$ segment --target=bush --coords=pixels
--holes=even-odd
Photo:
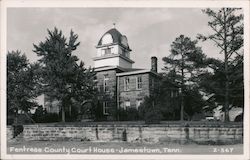
[[[152,110],[145,113],[144,118],[146,124],[160,123],[161,119],[162,119],[162,115],[160,110],[156,109],[152,109]]]
[[[46,113],[38,117],[36,117],[34,116],[33,118],[36,123],[46,123],[59,122],[60,120],[59,115],[56,113]]]
[[[243,113],[239,114],[241,115],[236,116],[235,120],[233,121],[236,122],[243,122]]]
[[[14,132],[13,138],[14,138],[19,135],[19,134],[23,132],[23,126],[21,125],[14,125],[13,124]]]
[[[139,113],[137,109],[133,108],[128,108],[126,109],[120,108],[118,111],[119,116],[119,120],[122,121],[130,121],[139,120]]]
[[[37,123],[44,123],[59,122],[60,120],[59,115],[56,113],[47,113],[46,108],[45,110],[42,106],[38,106],[38,107],[35,112],[33,116],[32,115],[33,120]]]
[[[154,103],[154,101],[155,101],[153,97],[145,97],[145,99],[143,103],[139,106],[139,115],[141,119],[144,119],[145,123],[159,123],[163,118],[162,111],[160,105]]]

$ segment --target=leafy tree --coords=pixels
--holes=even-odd
[[[17,113],[18,110],[21,110],[27,113],[30,109],[37,106],[37,101],[36,103],[35,99],[38,95],[39,82],[39,76],[36,71],[40,68],[38,64],[30,64],[28,61],[27,57],[19,51],[12,51],[7,53],[7,108],[8,114],[12,114]]]
[[[224,67],[224,65],[222,61],[214,59],[210,58],[212,59],[208,59],[209,67],[213,68],[213,72],[208,72],[201,75],[200,76],[200,80],[199,84],[201,89],[206,93],[209,98],[207,101],[210,103],[210,107],[206,109],[211,110],[213,109],[219,105],[224,105],[225,101],[225,76],[223,71]],[[244,94],[243,73],[243,56],[237,56],[233,64],[230,65],[228,71],[230,79],[229,88],[230,93],[229,96],[229,110],[233,107],[243,107],[244,105]],[[222,110],[225,111],[224,107]]]
[[[164,120],[176,120],[180,118],[179,113],[180,113],[180,109],[179,107],[180,105],[179,100],[180,102],[179,90],[179,86],[176,85],[173,78],[170,76],[173,76],[173,74],[171,71],[169,74],[162,76],[164,77],[160,80],[158,89],[155,91],[157,96],[153,99],[156,99],[156,106],[159,106],[160,109]]]
[[[209,40],[213,41],[220,50],[219,53],[224,55],[224,59],[222,63],[220,63],[224,65],[220,69],[221,74],[224,84],[222,84],[224,87],[223,91],[224,93],[224,105],[225,117],[225,121],[229,121],[229,115],[230,97],[233,93],[230,88],[230,84],[233,79],[230,72],[230,66],[235,63],[236,56],[242,56],[243,51],[241,50],[243,45],[243,16],[240,12],[240,8],[222,8],[218,10],[213,10],[209,8],[201,11],[209,16],[212,19],[208,22],[208,26],[212,29],[213,33],[205,36],[200,34],[199,33],[198,38],[204,41]]]
[[[185,91],[184,95],[185,95],[184,99],[185,113],[187,113],[187,119],[191,121],[195,113],[200,113],[205,110],[203,108],[206,106],[210,105],[209,102],[205,101],[202,94],[199,92],[199,88],[197,87],[193,87],[186,90]]]
[[[62,119],[62,122],[65,122],[65,110],[71,111],[72,102],[77,101],[82,101],[92,97],[92,94],[94,90],[94,84],[93,80],[95,76],[95,74],[91,68],[86,69],[81,61],[79,65],[77,64],[78,60],[77,56],[76,56],[71,53],[79,46],[80,42],[77,42],[78,36],[71,30],[70,35],[68,41],[62,33],[62,31],[58,31],[55,27],[53,31],[48,30],[49,35],[44,42],[40,42],[38,46],[34,44],[34,52],[40,57],[39,62],[41,63],[42,69],[41,73],[43,78],[43,92],[52,100],[58,100],[60,103]]]
[[[146,96],[144,99],[143,103],[139,106],[138,111],[139,109],[139,116],[140,118],[145,120],[146,123],[159,123],[163,118],[162,114],[161,109],[157,102],[158,102],[155,98],[159,96],[149,96],[151,97]]]
[[[197,46],[197,42],[196,40],[192,40],[188,37],[183,36],[185,35],[181,35],[175,39],[176,40],[172,42],[171,47],[171,52],[170,56],[162,58],[165,63],[164,69],[173,77],[171,81],[179,87],[181,92],[180,94],[181,100],[180,119],[183,120],[184,118],[185,105],[184,101],[185,93],[187,93],[188,86],[193,85],[197,85],[195,81],[198,76],[202,70],[203,67],[205,67],[204,62],[206,58],[202,51],[200,47]]]

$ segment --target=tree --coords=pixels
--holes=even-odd
[[[210,104],[206,101],[205,101],[203,96],[199,91],[199,87],[191,87],[193,88],[186,89],[184,95],[185,95],[184,98],[185,113],[187,113],[188,120],[192,120],[195,113],[202,113],[200,112],[204,111],[204,107],[209,105]]]
[[[219,53],[224,55],[224,59],[222,63],[223,64],[223,68],[219,68],[221,69],[222,76],[224,77],[224,105],[225,117],[225,121],[229,121],[229,114],[230,96],[233,92],[230,91],[230,84],[232,80],[232,77],[230,77],[230,66],[234,63],[236,55],[237,56],[241,56],[243,52],[241,49],[243,45],[243,25],[242,21],[243,19],[243,15],[238,12],[241,9],[237,8],[222,8],[218,10],[212,10],[208,8],[209,9],[202,10],[204,14],[205,13],[212,19],[208,22],[208,26],[212,29],[213,33],[206,36],[200,34],[199,33],[198,38],[204,41],[209,40],[213,41],[220,50],[220,52]]]
[[[19,51],[12,51],[7,53],[7,112],[8,114],[12,114],[17,113],[18,110],[22,110],[26,113],[32,108],[37,106],[37,101],[36,103],[35,99],[38,95],[39,82],[39,76],[37,73],[38,68],[39,70],[39,65],[35,63],[36,64],[30,64],[26,56]]]
[[[209,97],[207,101],[211,104],[209,108],[206,109],[211,110],[212,110],[219,105],[224,105],[225,103],[225,82],[224,65],[222,61],[216,59],[210,58],[206,61],[212,69],[213,67],[213,72],[208,72],[201,75],[200,76],[200,81],[199,83],[200,89],[204,91],[207,95],[207,97]],[[243,109],[244,103],[244,94],[243,73],[243,56],[237,56],[233,64],[230,64],[228,68],[229,69],[228,71],[230,79],[229,84],[229,92],[230,90],[229,99],[229,110],[233,107],[242,107]],[[225,111],[225,108],[222,108],[223,111]]]
[[[161,106],[156,102],[158,102],[156,98],[160,97],[158,96],[146,96],[144,99],[143,103],[139,106],[138,111],[139,109],[139,116],[140,118],[145,120],[146,123],[158,123],[163,119],[162,115]]]
[[[156,90],[155,91],[157,96],[154,98],[156,102],[156,106],[159,106],[160,109],[164,120],[178,120],[180,117],[179,112],[180,114],[180,110],[179,106],[180,106],[179,100],[180,102],[179,90],[179,86],[176,85],[174,79],[174,73],[170,71],[171,72],[166,75],[165,74],[161,80],[160,80],[158,89]]]
[[[43,92],[52,100],[58,100],[60,104],[62,117],[62,122],[65,122],[65,112],[66,108],[70,114],[72,103],[82,101],[92,97],[93,96],[94,84],[93,80],[95,76],[94,72],[91,68],[85,69],[83,61],[78,65],[77,63],[79,59],[71,53],[79,46],[80,42],[77,42],[78,36],[71,30],[70,35],[68,41],[62,33],[62,31],[58,31],[58,29],[54,27],[54,31],[47,30],[49,35],[44,42],[40,42],[38,46],[34,44],[34,52],[40,57],[39,61],[42,67],[41,73],[43,78]]]
[[[201,68],[205,67],[204,63],[203,63],[206,57],[205,56],[202,51],[200,47],[197,47],[197,42],[196,40],[192,41],[189,37],[185,37],[184,35],[180,35],[180,36],[176,38],[174,42],[172,42],[170,51],[171,53],[168,57],[164,57],[163,60],[165,63],[164,70],[165,70],[173,76],[172,81],[174,83],[180,88],[181,104],[180,115],[180,119],[183,120],[184,118],[184,109],[185,111],[184,103],[184,99],[186,91],[190,85],[196,85],[195,80],[195,79],[200,73],[202,71]]]

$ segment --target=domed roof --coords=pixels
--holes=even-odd
[[[103,45],[102,42],[103,37],[108,34],[109,34],[112,36],[113,42],[111,43],[114,43],[122,45],[130,50],[129,46],[124,44],[123,42],[125,38],[127,40],[126,36],[121,34],[116,28],[111,28],[113,29],[108,30],[101,38],[99,41],[97,46],[99,46]]]

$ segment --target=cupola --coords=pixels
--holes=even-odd
[[[106,66],[118,66],[124,68],[132,68],[132,64],[135,62],[130,59],[130,54],[131,50],[128,44],[128,41],[126,36],[121,34],[116,28],[112,28],[105,33],[103,35],[98,42],[97,46],[96,47],[97,51],[97,55],[94,59],[95,64],[95,68]]]

